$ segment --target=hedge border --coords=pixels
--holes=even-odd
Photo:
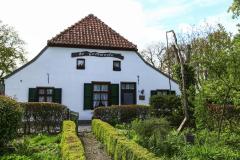
[[[61,147],[62,159],[65,160],[86,160],[83,144],[82,143],[78,137],[76,133],[76,126],[74,122],[69,120],[67,120],[63,122],[63,128],[61,140]]]
[[[92,121],[92,130],[97,139],[102,142],[106,149],[109,155],[110,154],[114,159],[115,160],[160,160],[160,158],[156,157],[153,153],[149,152],[146,148],[144,148],[133,141],[132,141],[128,139],[122,134],[117,131],[114,127],[107,123],[99,119],[95,119],[93,120]]]
[[[44,102],[21,102],[19,103],[23,109],[22,130],[19,131],[21,131],[25,134],[37,133],[41,133],[45,132],[46,133],[55,134],[59,132],[59,128],[61,132],[62,126],[62,122],[68,118],[68,112],[67,114],[68,108],[64,105],[56,103]]]
[[[144,119],[150,116],[152,109],[150,106],[142,105],[112,105],[114,106],[104,107],[97,107],[94,111],[93,115],[93,119],[100,119],[112,125],[114,125],[120,123],[128,123],[137,118],[140,119]]]

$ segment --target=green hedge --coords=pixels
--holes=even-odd
[[[211,127],[212,129],[220,127],[218,126],[219,124],[217,123],[221,121],[222,118],[222,127],[226,129],[230,129],[230,131],[237,131],[237,133],[240,129],[240,125],[237,124],[240,124],[240,106],[228,105],[225,106],[225,110],[223,107],[223,105],[215,104],[207,104],[208,111],[205,111],[205,115],[208,114],[209,118],[208,117],[208,122],[209,128]],[[223,114],[224,111],[224,116]],[[206,125],[205,123],[204,125]]]
[[[144,119],[150,115],[151,110],[149,106],[139,105],[124,105],[120,106],[116,106],[104,107],[99,107],[94,110],[93,118],[96,119],[100,119],[113,125],[120,123],[124,123],[122,122],[128,123],[137,118],[142,119]]]
[[[14,138],[16,137],[19,126],[21,121],[22,111],[20,105],[14,100],[8,97],[4,96],[0,96],[0,147],[4,146],[5,145]]]
[[[98,119],[94,119],[93,121],[92,119],[92,130],[96,137],[103,143],[106,148],[107,152],[113,157],[114,157],[114,160],[155,160],[160,159],[146,149],[134,142],[126,138],[123,134],[119,133],[116,129],[109,124]]]
[[[62,125],[63,120],[67,119],[68,113],[68,108],[65,106],[57,103],[37,102],[28,102],[26,103],[21,103],[21,107],[22,106],[24,111],[23,118],[23,131],[25,134],[32,133],[37,133],[41,132],[54,133],[58,132]]]
[[[87,159],[85,157],[84,148],[81,142],[76,133],[76,129],[75,131],[76,126],[74,122],[72,121],[64,121],[63,124],[63,128],[61,142],[61,147],[62,159],[65,160],[83,160]]]
[[[181,125],[182,119],[184,116],[182,109],[180,97],[175,95],[155,95],[150,97],[150,105],[153,107],[154,111],[154,115],[157,117],[164,117],[174,126],[179,126],[180,123]]]

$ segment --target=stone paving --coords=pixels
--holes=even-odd
[[[80,125],[78,128],[80,138],[83,143],[85,151],[86,159],[89,160],[111,160],[111,157],[105,152],[104,147],[100,142],[96,140],[95,136],[92,134],[91,130],[91,126],[89,125]]]

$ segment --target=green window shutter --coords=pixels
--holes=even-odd
[[[84,86],[84,110],[94,109],[93,108],[93,101],[92,94],[93,90],[92,85],[91,83],[85,83]]]
[[[29,102],[37,102],[38,101],[37,98],[37,89],[35,88],[29,88],[29,92],[28,99]]]
[[[61,104],[62,98],[62,89],[60,88],[56,88],[54,89],[53,102]]]
[[[111,88],[110,86],[111,92],[111,97],[110,95],[111,98],[110,103],[111,101],[111,105],[119,105],[119,84],[111,84]]]

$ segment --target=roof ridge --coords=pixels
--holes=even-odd
[[[62,31],[54,36],[50,39],[47,41],[52,41],[50,40],[55,39],[62,34],[69,30],[71,29],[69,28],[72,28],[86,18],[93,15],[94,14],[90,14],[86,16],[73,24]]]
[[[83,18],[67,28],[47,41],[48,46],[57,46],[74,47],[72,46],[79,47],[107,48],[111,49],[132,50],[138,51],[137,50],[137,46],[125,38],[119,33],[113,29],[100,19],[93,14],[89,14]]]
[[[103,24],[114,32],[119,36],[125,40],[129,42],[133,45],[137,47],[137,46],[130,41],[128,40],[119,33],[113,29],[111,29],[113,28],[108,25],[103,21],[99,18],[97,17],[93,14],[89,14],[88,16],[90,16],[90,15],[97,19],[98,20]]]

